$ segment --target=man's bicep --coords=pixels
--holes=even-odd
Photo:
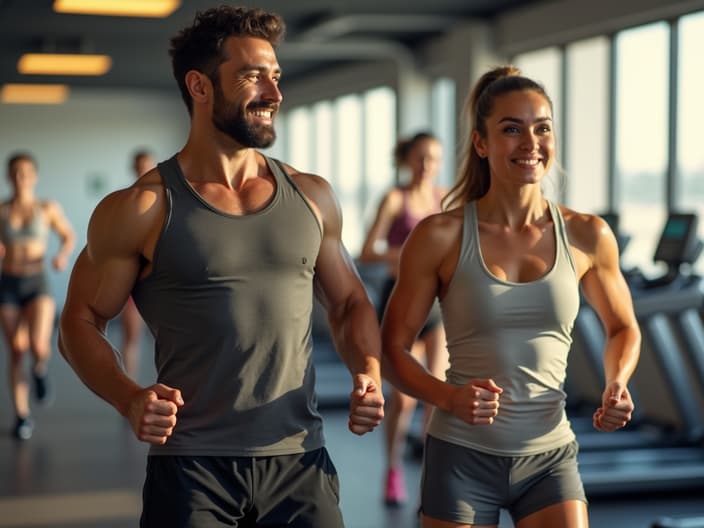
[[[126,302],[139,270],[139,255],[134,248],[138,246],[131,237],[136,237],[137,229],[113,229],[115,224],[120,225],[114,220],[120,216],[115,213],[117,208],[108,199],[99,205],[94,212],[88,227],[87,244],[79,256],[74,267],[69,285],[67,304],[70,313],[80,313],[82,317],[88,317],[106,321],[117,315]]]
[[[129,295],[137,273],[136,269],[128,263],[114,257],[95,259],[88,250],[84,249],[77,259],[70,279],[66,302],[65,311],[77,317],[93,320],[97,325],[102,325],[119,314]]]
[[[358,274],[353,260],[340,240],[333,237],[323,238],[316,265],[315,290],[318,300],[330,311],[344,304],[354,295],[367,295]]]
[[[342,213],[336,198],[329,184],[320,178],[314,178],[302,181],[306,183],[307,195],[319,212],[322,226],[322,240],[318,256],[316,261],[315,288],[316,297],[330,313],[344,309],[349,302],[362,296],[366,297],[366,292],[357,271],[353,260],[342,242]]]
[[[159,207],[154,207],[156,194],[152,192],[142,192],[131,188],[126,191],[115,193],[104,199],[95,210],[88,227],[87,245],[82,255],[81,265],[87,278],[78,277],[79,285],[84,282],[89,283],[92,290],[86,298],[98,313],[107,317],[113,317],[118,314],[127,300],[144,264],[144,248],[154,233],[161,215]]]

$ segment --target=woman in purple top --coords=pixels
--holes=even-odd
[[[399,141],[394,151],[396,166],[410,171],[410,181],[388,191],[382,200],[359,257],[360,262],[382,262],[388,265],[388,278],[384,286],[379,307],[379,319],[383,314],[386,302],[395,283],[401,247],[412,230],[421,219],[441,211],[440,202],[446,191],[437,187],[435,183],[442,159],[442,147],[436,137],[426,132],[420,132],[410,138]],[[384,499],[388,505],[399,505],[407,499],[402,466],[402,459],[409,423],[416,406],[416,400],[394,389],[385,412],[385,434],[387,462]],[[437,377],[444,378],[444,371],[447,365],[447,354],[445,346],[445,336],[439,307],[436,302],[413,348],[414,355],[420,359],[424,357],[428,370]]]

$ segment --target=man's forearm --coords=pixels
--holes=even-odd
[[[333,316],[329,318],[333,338],[337,350],[350,371],[353,375],[363,373],[380,382],[381,378],[380,360],[381,350],[379,329],[374,308],[366,298],[349,303],[337,317]]]
[[[97,395],[114,407],[120,414],[125,415],[128,409],[128,405],[131,395],[142,389],[125,374],[118,360],[117,354],[105,337],[97,328],[84,321],[76,321],[68,322],[64,320],[61,324],[58,342],[59,351],[86,386]]]

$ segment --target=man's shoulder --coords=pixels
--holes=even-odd
[[[95,208],[94,216],[103,214],[127,220],[148,215],[162,204],[164,195],[164,187],[158,174],[147,173],[128,187],[111,192],[102,199]]]
[[[294,167],[288,163],[275,158],[269,158],[278,163],[281,168],[285,171],[287,175],[298,182],[297,180],[319,179],[324,180],[321,176],[311,173],[304,172]]]
[[[286,163],[281,162],[287,174],[296,185],[309,197],[313,199],[322,194],[322,197],[329,197],[335,194],[331,185],[323,176],[315,174],[301,171]]]
[[[136,188],[141,188],[143,189],[151,186],[154,187],[163,187],[163,181],[160,173],[158,167],[155,167],[136,179],[132,186]]]

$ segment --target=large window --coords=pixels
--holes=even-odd
[[[334,125],[336,160],[334,160],[335,186],[341,205],[344,220],[343,229],[343,240],[352,254],[356,254],[363,241],[363,225],[361,221],[362,211],[360,200],[360,194],[362,183],[363,152],[361,148],[362,142],[363,119],[361,98],[357,95],[347,95],[337,99],[334,103],[334,110],[335,114]]]
[[[704,12],[681,18],[680,22],[679,63],[680,67],[679,84],[679,100],[677,137],[678,141],[677,152],[677,181],[675,201],[678,209],[697,212],[699,216],[699,227],[700,237],[704,238],[704,150],[701,130],[704,123],[704,101],[702,97],[702,86],[704,86],[704,70],[700,51],[704,48]],[[698,272],[704,272],[704,259],[699,259]]]
[[[293,108],[283,120],[289,133],[285,134],[286,158],[297,169],[319,175],[329,181],[335,192],[343,214],[342,240],[352,256],[356,256],[361,249],[368,226],[372,219],[383,193],[394,185],[395,177],[392,152],[396,141],[396,94],[388,87],[379,87],[360,94],[348,94],[333,100],[321,101],[313,105]]]
[[[311,154],[312,150],[311,121],[309,111],[305,108],[297,108],[289,112],[286,121],[286,129],[294,132],[287,135],[287,160],[291,165],[297,169],[305,172],[309,172],[313,170]]]
[[[601,37],[573,43],[566,48],[567,75],[566,108],[566,127],[565,140],[566,154],[563,158],[566,172],[565,185],[565,203],[578,211],[599,214],[606,211],[608,202],[608,157],[607,142],[608,136],[605,132],[608,128],[608,75],[609,43],[606,38]]]
[[[366,230],[371,223],[383,195],[395,183],[395,173],[393,159],[393,150],[397,140],[396,129],[396,102],[395,93],[390,88],[381,87],[369,91],[364,96],[364,113],[365,117],[364,130],[365,159],[364,170],[365,184],[361,201],[363,205],[363,226]]]
[[[457,126],[457,119],[458,113],[456,107],[455,84],[451,79],[441,78],[434,82],[431,91],[431,119],[432,129],[438,138],[443,148],[443,162],[437,180],[438,185],[449,188],[454,184],[456,172]]]
[[[312,109],[314,140],[313,156],[314,162],[313,172],[333,182],[334,175],[333,170],[333,161],[334,157],[332,132],[333,128],[333,112],[331,103],[327,100],[314,105]]]
[[[670,22],[663,21],[618,32],[612,39],[597,37],[568,44],[564,49],[564,73],[561,50],[557,48],[547,48],[518,55],[513,61],[528,76],[542,83],[554,101],[557,137],[565,144],[561,150],[558,142],[558,159],[564,153],[566,175],[564,187],[557,186],[557,196],[577,210],[601,214],[611,203],[620,217],[620,230],[631,239],[622,256],[622,265],[627,268],[639,267],[646,275],[655,276],[664,272],[662,263],[653,263],[653,254],[664,224],[667,211],[669,185],[674,189],[674,207],[681,211],[694,211],[704,216],[704,155],[698,130],[704,114],[700,87],[704,84],[704,73],[699,52],[704,44],[704,11],[683,17],[678,21],[679,39],[675,84],[671,84],[670,43]],[[675,140],[676,175],[674,183],[668,180],[668,146]],[[671,102],[669,90],[672,85],[677,86],[677,115],[670,115]],[[559,101],[563,77],[565,102]],[[704,238],[704,222],[700,223],[700,233]],[[566,116],[559,116],[563,102]],[[676,130],[676,137],[670,137],[669,130]],[[697,268],[704,271],[704,258]],[[560,134],[559,127],[564,124],[565,134]],[[613,152],[613,166],[608,165]],[[613,98],[608,90],[614,86]]]
[[[664,23],[657,23],[618,33],[616,40],[616,174],[618,206],[620,210],[622,230],[633,238],[623,254],[624,267],[638,266],[647,274],[657,274],[662,271],[654,266],[652,258],[665,218],[666,206],[666,177],[668,134],[668,119],[669,27]]]

